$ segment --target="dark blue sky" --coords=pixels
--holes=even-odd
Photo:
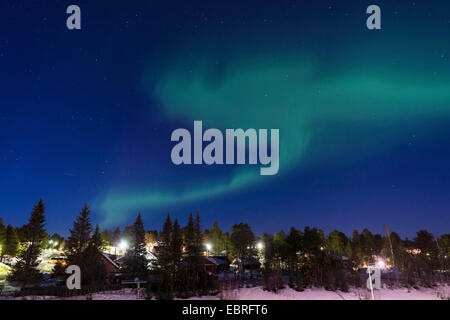
[[[85,202],[91,206],[94,221],[106,227],[131,223],[139,210],[148,229],[159,229],[168,211],[185,224],[188,213],[199,208],[205,228],[217,220],[224,230],[241,221],[249,223],[257,233],[310,225],[329,231],[338,229],[348,233],[365,227],[381,233],[385,222],[401,235],[413,237],[416,231],[424,228],[436,234],[448,233],[450,228],[450,5],[445,1],[384,1],[375,1],[382,9],[382,31],[368,31],[365,25],[367,1],[288,1],[246,1],[232,4],[228,1],[80,1],[32,1],[2,0],[0,4],[0,172],[1,216],[7,224],[22,225],[27,221],[32,206],[42,196],[47,206],[47,230],[65,235]],[[175,166],[170,162],[171,132],[180,127],[192,129],[193,120],[203,120],[206,127],[229,128],[280,128],[280,150],[287,150],[276,177],[252,177],[250,182],[242,183],[242,168],[219,166]],[[66,9],[69,4],[78,4],[82,11],[82,30],[70,31],[65,27]]]

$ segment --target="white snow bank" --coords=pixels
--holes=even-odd
[[[226,291],[216,296],[193,297],[185,300],[217,300],[221,299],[230,300],[370,300],[371,296],[370,291],[362,288],[351,288],[349,292],[333,291],[328,291],[322,288],[317,288],[307,289],[301,292],[298,292],[290,288],[286,288],[278,291],[278,293],[264,291],[261,286],[251,288],[243,288],[231,291]],[[380,290],[375,290],[374,293],[375,300],[433,300],[450,299],[450,286],[447,285],[434,288],[426,288],[414,289],[400,288],[392,289],[384,288]],[[90,295],[79,296],[70,298],[64,298],[64,300],[134,300],[138,299],[136,292],[130,289],[124,289],[119,291],[101,292]],[[43,297],[33,297],[22,297],[13,299],[42,300],[57,300],[61,298],[47,296]]]
[[[3,263],[0,262],[0,273],[4,273],[2,272],[6,273],[10,271],[8,270],[12,269],[7,265]]]
[[[302,292],[298,292],[290,288],[286,288],[278,291],[277,293],[265,291],[260,287],[242,288],[238,290],[228,291],[216,296],[193,297],[192,300],[215,300],[219,299],[254,300],[367,300],[371,299],[371,294],[369,290],[352,288],[348,292],[334,291],[328,291],[322,288],[318,288],[306,289]],[[450,298],[450,286],[441,286],[436,288],[420,288],[420,290],[403,288],[391,289],[385,288],[373,291],[375,300],[437,300]]]

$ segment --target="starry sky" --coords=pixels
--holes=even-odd
[[[450,232],[450,4],[446,1],[350,1],[175,1],[0,0],[0,191],[1,197],[0,216],[8,223],[20,225],[26,222],[33,204],[42,196],[47,206],[47,230],[65,235],[85,202],[91,206],[94,222],[106,228],[132,223],[137,213],[141,211],[147,229],[159,229],[167,212],[185,224],[188,213],[200,209],[204,227],[209,227],[216,219],[224,230],[241,221],[249,223],[256,233],[279,231],[291,227],[317,226],[327,232],[338,229],[347,233],[366,227],[375,232],[382,232],[384,223],[403,236],[413,237],[417,230],[425,228],[437,235]],[[172,131],[178,128],[193,130],[193,120],[202,120],[204,128],[280,128],[280,170],[276,176],[259,176],[259,165],[188,165],[175,166],[170,159]],[[382,30],[368,30],[366,9],[371,3],[381,6]],[[82,30],[68,30],[66,8],[72,4],[81,6]]]

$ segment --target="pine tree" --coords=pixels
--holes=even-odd
[[[133,279],[137,277],[142,279],[146,279],[148,272],[148,261],[146,255],[145,231],[144,226],[142,219],[141,214],[139,213],[133,226],[133,229],[131,237],[131,244],[129,249],[126,254],[125,259],[125,271],[128,276]]]
[[[197,282],[195,286],[198,294],[202,295],[207,294],[209,290],[208,285],[209,281],[209,277],[205,269],[205,263],[204,254],[205,250],[204,241],[204,236],[201,227],[200,217],[199,210],[197,210],[194,225],[195,248],[194,253],[194,278]]]
[[[194,253],[195,257],[195,264],[196,272],[200,274],[201,273],[205,271],[204,266],[203,252],[204,252],[203,238],[203,234],[201,229],[200,216],[199,212],[197,209],[196,216],[194,225],[195,243],[195,249]]]
[[[329,234],[327,239],[326,242],[326,246],[328,251],[336,255],[344,256],[346,253],[347,248],[348,240],[344,233],[335,230]]]
[[[185,276],[185,270],[182,264],[182,250],[183,242],[181,229],[176,218],[173,224],[170,244],[171,246],[171,251],[172,261],[174,268],[174,288],[177,293],[179,297],[184,297],[184,292],[186,288],[186,282],[187,280]]]
[[[255,236],[251,229],[251,228],[248,224],[241,223],[237,224],[234,224],[232,227],[231,241],[235,252],[234,253],[235,257],[244,258],[250,256],[252,252],[251,248],[255,241]]]
[[[97,225],[94,233],[91,238],[92,226],[90,220],[90,211],[86,203],[75,221],[71,230],[67,245],[68,259],[69,264],[73,265],[77,265],[80,267],[82,275],[82,285],[96,285],[105,283],[106,277],[106,272],[102,250],[103,243],[101,238],[99,226]]]
[[[98,224],[97,224],[93,234],[89,242],[89,243],[88,247],[92,247],[100,251],[102,250],[103,246],[103,242],[101,237],[100,228]]]
[[[194,221],[192,213],[190,213],[187,225],[185,229],[185,243],[186,251],[185,258],[188,277],[187,290],[195,294],[200,288],[200,277],[202,276],[202,272],[204,272],[204,262],[202,254],[203,250],[203,236],[201,232],[200,218],[198,210]]]
[[[100,229],[97,224],[95,230],[87,246],[77,257],[77,262],[80,267],[82,274],[82,283],[90,285],[101,285],[105,283],[107,275],[104,260],[105,259],[102,252],[102,247],[103,243],[101,238]]]
[[[132,241],[134,232],[134,225],[126,225],[123,230],[122,234],[121,239],[127,241],[129,244]]]
[[[173,266],[172,245],[171,241],[172,233],[172,222],[170,218],[170,214],[168,214],[162,230],[160,234],[160,237],[156,252],[158,260],[157,265],[157,270],[159,274],[160,279],[159,284],[159,289],[158,298],[162,300],[169,300],[173,299],[174,284],[173,275]]]
[[[195,245],[195,233],[194,220],[191,212],[189,215],[188,222],[187,226],[184,229],[185,236],[184,237],[184,241],[186,250],[187,260],[189,264],[192,264],[191,257],[195,255],[196,246]]]
[[[120,241],[121,233],[119,226],[118,228],[117,226],[113,232],[112,237],[112,245],[117,247]]]
[[[39,265],[38,259],[41,249],[41,245],[45,232],[44,228],[45,224],[45,218],[44,214],[45,210],[45,206],[41,198],[38,203],[34,206],[28,223],[26,229],[26,241],[23,248],[18,257],[18,261],[14,266],[11,273],[8,278],[9,281],[19,283],[22,288],[39,284],[42,278],[41,274],[37,269],[38,263]]]
[[[208,243],[210,243],[212,247],[211,251],[212,255],[218,255],[222,254],[223,251],[225,251],[224,241],[223,234],[219,226],[217,221],[215,221],[211,230],[209,230],[207,240],[208,238]]]
[[[354,230],[352,236],[351,244],[352,244],[351,250],[352,254],[352,261],[355,267],[356,267],[362,264],[364,259],[364,255],[363,251],[361,238],[357,230]]]
[[[75,256],[80,254],[83,250],[87,248],[92,230],[92,226],[90,220],[90,211],[86,203],[73,225],[73,227],[70,231],[70,234],[67,245],[67,250],[70,256]]]
[[[6,255],[10,257],[14,257],[17,255],[19,243],[19,239],[17,233],[15,229],[12,225],[8,225],[6,232],[6,241],[4,250]]]
[[[112,232],[109,230],[106,229],[102,231],[100,235],[101,235],[102,245],[105,248],[110,247],[112,244]]]
[[[196,280],[194,279],[194,275],[193,271],[194,267],[194,261],[193,257],[195,253],[195,241],[194,220],[191,212],[188,218],[188,222],[185,228],[183,228],[184,237],[184,245],[185,249],[184,256],[184,263],[185,261],[184,271],[186,280],[185,289],[188,295],[194,293],[196,285]]]
[[[173,257],[174,264],[178,264],[181,263],[182,257],[182,250],[183,242],[181,229],[180,227],[177,219],[176,218],[173,224],[171,242],[171,249]]]
[[[6,241],[6,228],[3,223],[3,219],[1,217],[0,220],[0,262],[2,262],[5,249]]]
[[[21,227],[15,229],[17,233],[19,238],[19,242],[26,242],[27,238],[27,224],[26,224]]]
[[[302,248],[302,235],[301,231],[296,229],[295,227],[291,227],[290,232],[286,238],[286,242],[288,247],[288,259],[289,281],[289,285],[295,288],[297,284],[300,286],[298,290],[302,290],[303,286],[302,282],[298,281],[294,282],[294,278],[298,277],[298,268],[300,267],[299,262],[299,255],[303,253],[301,252]]]

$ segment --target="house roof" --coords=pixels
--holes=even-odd
[[[103,253],[102,254],[102,255],[105,259],[106,260],[113,265],[116,269],[120,269],[119,265],[110,258],[107,254]]]
[[[256,258],[250,257],[246,257],[248,258],[236,258],[234,259],[232,264],[235,265],[241,263],[245,265],[260,265],[260,263]]]
[[[230,264],[229,259],[225,257],[215,256],[206,256],[205,258],[212,263],[216,265]]]

